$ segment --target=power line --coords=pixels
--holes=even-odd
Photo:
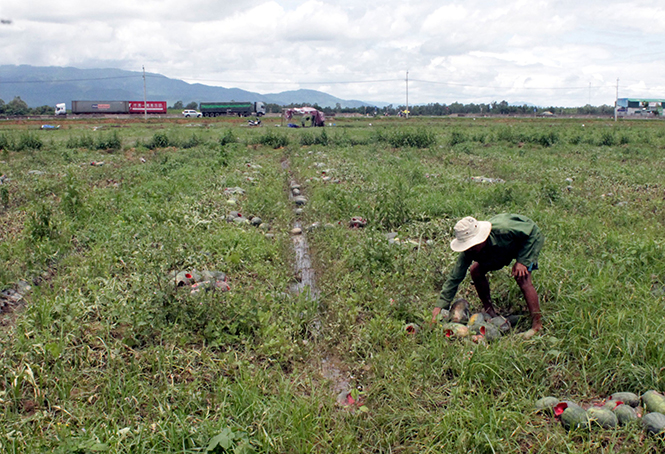
[[[400,82],[404,79],[388,79],[366,80],[340,81],[318,81],[314,82],[310,81],[274,82],[243,80],[230,80],[208,79],[199,79],[185,78],[190,81],[202,81],[224,83],[239,83],[246,84],[269,85],[324,85],[347,84],[364,84],[369,83],[392,82]]]
[[[120,76],[108,77],[92,78],[70,79],[46,80],[20,80],[16,81],[0,80],[0,84],[21,84],[44,83],[42,84],[57,83],[75,82],[88,81],[107,80],[116,79],[121,79],[140,78],[140,75],[133,75],[131,76]]]
[[[586,86],[552,87],[524,87],[504,86],[482,85],[464,84],[460,83],[448,82],[443,82],[426,80],[418,79],[410,79],[411,81],[424,83],[453,86],[475,88],[482,88],[501,89],[506,90],[518,88],[518,89],[531,90],[559,90],[588,89],[590,86]],[[603,88],[603,86],[596,86],[593,88]]]

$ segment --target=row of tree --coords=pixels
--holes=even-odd
[[[562,107],[538,107],[525,104],[520,106],[508,104],[506,100],[487,104],[464,104],[456,102],[448,105],[437,103],[422,105],[409,106],[409,116],[435,116],[458,115],[517,115],[521,116],[532,115],[538,115],[548,112],[558,115],[574,115],[613,116],[615,107],[608,105],[594,106],[588,105],[581,107],[568,108]],[[394,106],[391,104],[382,108],[374,106],[365,106],[353,108],[347,107],[340,107],[339,102],[335,108],[327,107],[321,107],[316,104],[311,106],[322,111],[327,115],[342,114],[383,115],[393,116],[402,113],[407,109],[405,105]],[[307,104],[293,104],[286,106],[282,106],[275,104],[266,104],[266,111],[280,112],[282,108],[302,107]]]
[[[194,110],[198,109],[198,103],[194,102],[191,102],[186,105],[183,104],[183,101],[177,101],[173,104],[174,105],[168,108],[173,109],[182,110],[180,109]]]
[[[16,97],[8,103],[1,99],[0,100],[0,115],[9,116],[41,115],[48,115],[54,113],[54,107],[45,105],[40,107],[30,108],[20,97]]]
[[[615,107],[609,105],[595,106],[588,105],[581,107],[566,108],[553,106],[544,108],[532,106],[526,104],[519,106],[509,104],[505,101],[482,104],[464,104],[456,102],[448,105],[437,103],[422,105],[409,106],[409,116],[441,116],[457,114],[472,115],[537,115],[548,112],[558,115],[574,115],[613,116]],[[337,114],[386,115],[392,116],[400,114],[406,110],[406,106],[402,105],[395,107],[391,104],[382,108],[374,106],[350,107],[342,107],[339,102],[335,107],[322,107],[317,104],[296,104],[282,105],[271,103],[266,103],[266,112],[271,113],[280,113],[283,108],[292,108],[310,106],[321,111],[330,116]],[[7,104],[0,98],[0,115],[8,116],[47,115],[55,113],[53,107],[47,105],[31,108],[20,97],[16,97]],[[191,102],[186,105],[181,101],[177,101],[169,108],[176,109],[197,109],[199,105],[195,102]]]

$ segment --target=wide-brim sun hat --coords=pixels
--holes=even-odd
[[[455,237],[451,242],[451,249],[456,252],[460,252],[468,250],[468,249],[485,241],[488,237],[490,233],[492,224],[487,221],[478,221],[474,218],[469,216],[462,219],[455,225],[454,230]]]

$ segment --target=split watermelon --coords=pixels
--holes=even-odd
[[[586,411],[585,411],[580,407],[576,405],[571,405],[566,408],[561,415],[561,421],[564,428],[568,430],[583,429],[589,427],[589,418]]]
[[[634,408],[639,405],[640,399],[636,394],[629,392],[618,392],[611,395],[610,399],[614,401],[620,401],[629,406]]]

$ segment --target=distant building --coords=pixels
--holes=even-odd
[[[665,105],[665,99],[630,98],[618,98],[616,108],[618,116],[663,116],[663,108]]]

